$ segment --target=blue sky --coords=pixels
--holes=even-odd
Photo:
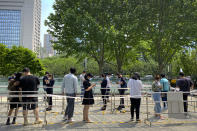
[[[47,28],[48,27],[44,26],[44,22],[50,14],[51,13],[53,13],[53,8],[52,7],[55,1],[56,0],[42,0],[42,7],[41,12],[42,10],[41,17],[41,42],[43,46],[44,40],[43,42],[44,38],[44,34],[48,33],[47,32]]]

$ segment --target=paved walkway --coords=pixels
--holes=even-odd
[[[75,107],[75,113],[74,118],[75,122],[68,124],[62,121],[62,101],[58,100],[54,100],[54,104],[52,112],[47,112],[47,125],[43,124],[37,125],[32,124],[34,120],[32,111],[29,111],[29,121],[30,125],[24,127],[23,125],[22,110],[20,109],[19,113],[19,117],[17,120],[17,124],[8,126],[5,125],[6,117],[6,113],[7,107],[4,103],[0,105],[0,117],[1,115],[0,124],[0,131],[15,130],[13,131],[31,130],[36,131],[41,130],[39,131],[52,130],[50,131],[57,130],[55,131],[64,130],[99,130],[106,131],[135,130],[144,130],[149,131],[156,130],[165,131],[163,130],[174,131],[185,131],[189,130],[192,131],[196,131],[197,127],[197,113],[190,113],[191,117],[188,119],[179,119],[171,118],[169,119],[167,114],[163,114],[166,120],[159,120],[153,117],[153,108],[154,104],[151,102],[151,98],[149,98],[149,117],[152,122],[151,128],[150,126],[150,122],[146,121],[147,116],[146,111],[145,99],[142,100],[141,111],[141,117],[142,123],[130,122],[129,101],[125,100],[127,107],[121,112],[111,109],[111,105],[115,105],[108,102],[108,107],[106,111],[101,111],[100,109],[102,102],[100,98],[96,98],[96,104],[90,109],[90,113],[89,117],[94,123],[87,124],[82,121],[82,113],[83,107],[79,98],[76,102]],[[41,102],[39,106],[40,108],[40,116],[43,121],[45,116],[44,107],[44,103]],[[115,98],[116,104],[116,108],[119,102],[119,98]],[[191,105],[189,110],[193,111],[193,107]],[[163,112],[166,113],[167,111]]]

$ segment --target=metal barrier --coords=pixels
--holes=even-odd
[[[40,93],[36,96],[40,99],[39,100],[38,102],[40,110],[44,113],[43,117],[44,121],[44,125],[48,125],[47,116],[51,114],[49,113],[45,110],[47,107],[47,102],[45,98],[48,97],[52,97],[53,99],[53,106],[56,108],[60,108],[62,109],[58,111],[60,112],[53,112],[58,115],[63,114],[65,109],[66,103],[66,98],[68,98],[68,96],[57,95],[55,94],[53,95],[47,94],[44,92],[38,92]],[[151,117],[154,116],[153,107],[157,102],[161,103],[165,102],[168,103],[168,101],[153,101],[152,96],[155,92],[150,91],[150,87],[142,91],[142,98],[141,96],[142,101],[141,106],[141,110],[143,107],[143,111],[140,113],[144,115],[143,116],[144,123],[149,125],[150,126],[154,125],[155,123],[152,119]],[[124,98],[125,102],[126,110],[120,111],[120,113],[128,115],[127,113],[131,111],[126,109],[131,106],[130,105],[130,96],[129,89],[126,90],[124,95],[117,95],[117,90],[123,88],[118,88],[116,89],[111,89],[109,95],[106,95],[110,97],[110,102],[108,102],[108,104],[110,111],[109,113],[114,114],[118,113],[117,108],[117,107],[121,104],[116,102],[120,102],[120,98]],[[3,93],[4,94],[0,94],[0,103],[1,107],[7,111],[2,112],[0,117],[3,118],[7,117],[5,112],[8,112],[10,102],[7,101],[7,97],[16,97],[16,95],[11,95],[13,96],[8,95],[8,91],[7,94]],[[190,96],[188,102],[187,100],[189,106],[190,112],[188,113],[196,113],[197,99],[196,101],[194,96]],[[94,95],[95,102],[96,100],[94,107],[101,107],[103,104],[102,100],[102,96],[99,92],[98,94]],[[75,100],[76,106],[82,106],[82,104],[78,104],[82,101],[81,95],[77,95],[76,97],[72,97],[76,99]],[[179,93],[181,92],[167,92],[167,94],[174,94]],[[161,112],[161,114],[166,115],[170,114],[169,112]],[[103,115],[107,114],[106,113],[105,111],[101,111],[102,116]],[[23,95],[23,97],[29,97],[33,95],[31,95]],[[161,94],[164,92],[157,92]],[[181,114],[186,114],[183,112],[181,112]],[[98,88],[94,90],[100,90]],[[24,117],[22,116],[16,116],[19,117]],[[177,113],[173,113],[171,114],[176,114]],[[25,103],[21,103],[19,104],[23,104]],[[193,109],[191,112],[191,108]],[[77,113],[78,115],[81,113]],[[184,102],[186,101],[181,101]]]

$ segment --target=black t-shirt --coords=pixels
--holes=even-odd
[[[20,82],[20,86],[22,89],[22,91],[38,91],[38,86],[40,83],[39,79],[37,77],[30,75],[26,76],[25,76],[21,78]],[[37,92],[24,92],[21,94],[37,94]]]
[[[180,91],[188,92],[187,91],[189,92],[192,85],[193,84],[191,80],[186,78],[180,78],[182,79],[178,79],[176,83],[176,86],[180,88]]]
[[[49,77],[45,76],[43,78],[43,86],[47,85],[46,84],[46,80],[48,80],[48,78]]]
[[[120,78],[121,84],[121,88],[127,88],[127,84],[124,78]]]
[[[101,84],[101,88],[106,88],[107,86],[107,80],[105,79],[104,78]]]
[[[52,79],[51,81],[50,79],[48,84],[45,85],[48,87],[53,87],[55,82],[56,81]]]

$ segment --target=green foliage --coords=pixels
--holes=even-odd
[[[156,72],[161,73],[166,66],[167,65],[171,62],[176,53],[180,51],[184,47],[193,46],[192,41],[196,41],[197,29],[196,18],[197,20],[197,1],[189,0],[175,0],[171,1],[167,0],[154,0],[150,1],[142,0],[143,1],[141,4],[138,9],[139,11],[139,17],[141,20],[140,25],[144,28],[142,32],[143,34],[143,38],[146,42],[147,39],[150,46],[150,53],[149,53],[152,59],[153,58],[158,64],[158,68]]]
[[[0,45],[0,75],[1,75],[5,76],[7,73],[7,66],[6,59],[5,59],[10,50],[8,48],[7,49],[5,45],[1,44]]]
[[[60,56],[56,57],[51,57],[43,59],[41,61],[48,72],[49,72],[55,75],[56,76],[63,76],[65,74],[69,73],[69,69],[72,67],[76,68],[77,72],[77,74],[81,74],[84,69],[83,63],[82,61],[78,61],[78,58],[72,57],[65,58]],[[87,72],[90,72],[94,74],[98,74],[98,67],[97,63],[93,60],[89,59],[87,63]]]
[[[170,65],[174,58],[183,48],[196,46],[197,26],[197,0],[175,0],[171,1],[167,0],[153,0],[149,1],[145,0],[78,0],[57,0],[53,6],[55,13],[50,14],[45,23],[49,28],[48,32],[58,39],[58,41],[54,42],[54,48],[67,56],[71,56],[75,55],[79,60],[87,57],[95,62],[97,62],[99,70],[99,74],[104,71],[119,72],[123,71],[128,72],[138,71],[144,73],[146,72],[155,74],[164,72],[169,64]]]
[[[11,49],[5,48],[5,46],[1,44],[0,43],[0,47],[2,52],[1,56],[1,60],[4,60],[1,63],[1,70],[0,74],[4,76],[5,76],[15,73],[13,72],[18,72],[22,71],[22,69],[26,67],[30,68],[31,72],[31,73],[39,75],[43,75],[44,71],[43,65],[42,65],[40,61],[32,51],[26,48],[13,46]]]
[[[178,69],[182,68],[184,73],[187,75],[192,76],[196,76],[197,74],[197,50],[195,49],[191,50],[193,51],[183,50],[184,51],[180,53],[177,61],[176,61],[178,66],[177,70]]]

